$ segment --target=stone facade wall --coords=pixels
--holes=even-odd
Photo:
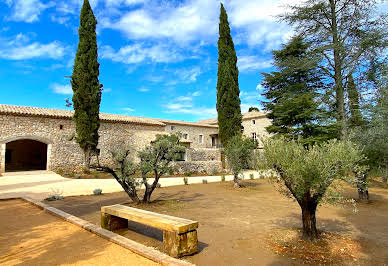
[[[166,132],[171,133],[179,132],[183,134],[188,134],[188,138],[187,139],[191,141],[190,146],[192,148],[211,148],[212,146],[212,140],[211,135],[214,134],[218,134],[218,128],[214,127],[195,126],[185,125],[179,125],[170,123],[172,124],[166,124],[165,130]],[[203,141],[201,144],[199,141],[199,135],[203,135]],[[173,127],[173,129],[170,128]]]
[[[205,171],[210,174],[215,171],[222,172],[221,153],[220,149],[210,148],[197,148],[193,149],[186,149],[186,162],[176,162],[175,167],[177,172],[182,174],[187,173],[200,173]]]
[[[260,145],[260,137],[265,137],[269,136],[265,128],[271,125],[271,120],[265,117],[257,117],[259,118],[245,119],[241,122],[244,128],[243,135],[252,138],[252,134],[256,132],[257,138],[259,142],[259,147]],[[254,119],[255,123],[252,123]]]
[[[0,172],[3,172],[5,168],[5,155],[6,143],[20,139],[33,139],[48,144],[48,170],[56,171],[60,168],[67,170],[77,170],[82,169],[83,161],[83,152],[74,140],[68,141],[75,132],[75,127],[73,121],[69,119],[58,119],[39,117],[34,117],[7,115],[0,115]],[[130,146],[137,150],[142,148],[148,144],[154,139],[156,134],[160,134],[164,132],[164,128],[159,126],[145,126],[132,124],[120,123],[101,122],[99,133],[100,135],[99,145],[100,153],[100,161],[104,164],[111,164],[111,156],[108,150],[118,146],[122,147],[126,146]]]

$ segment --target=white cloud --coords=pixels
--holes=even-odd
[[[54,93],[59,94],[65,95],[69,95],[73,94],[73,92],[72,88],[70,84],[64,85],[56,83],[55,83],[51,85],[51,87],[54,92]]]
[[[261,59],[257,56],[239,56],[238,59],[238,69],[243,72],[246,71],[250,71],[255,70],[264,69],[268,68],[272,66],[272,61],[268,60],[265,60]]]
[[[60,42],[56,41],[46,44],[35,42],[28,44],[28,38],[22,34],[19,34],[12,40],[8,42],[3,41],[3,45],[0,44],[0,58],[11,60],[23,60],[37,58],[43,58],[58,59],[62,58],[65,54],[66,49]]]
[[[138,39],[155,39],[164,38],[171,39],[178,42],[185,42],[194,40],[203,39],[208,36],[215,35],[218,27],[216,22],[218,15],[218,3],[215,1],[201,0],[190,0],[183,3],[170,2],[164,1],[161,2],[151,1],[149,5],[145,5],[141,8],[124,13],[118,20],[112,21],[109,19],[105,20],[103,27],[108,28],[116,29],[125,33],[128,37]]]
[[[201,74],[201,70],[200,67],[197,66],[192,68],[186,69],[180,69],[175,72],[175,73],[183,83],[189,83],[194,82],[196,81],[198,76]]]
[[[126,107],[127,108],[122,108],[123,111],[129,112],[133,112],[136,110],[132,108]]]
[[[44,10],[53,6],[55,2],[49,2],[45,4],[41,2],[43,1],[37,0],[17,0],[11,1],[7,0],[8,4],[12,9],[12,14],[10,18],[9,19],[16,21],[23,21],[29,23],[31,23],[39,20],[39,16]]]
[[[141,43],[137,43],[125,46],[116,51],[110,46],[105,46],[101,47],[101,58],[105,59],[109,59],[115,62],[119,62],[127,64],[135,64],[145,62],[165,63],[179,61],[182,59],[181,55],[172,49],[169,48],[162,44],[157,44],[152,46]]]
[[[179,96],[173,99],[167,104],[163,106],[165,110],[163,111],[166,113],[184,114],[188,114],[194,116],[199,119],[216,117],[215,116],[217,115],[216,108],[212,108],[201,106],[195,106],[194,101],[194,97],[196,97],[200,95],[201,94],[197,91],[185,96]]]
[[[107,6],[122,6],[124,5],[129,6],[133,5],[140,4],[148,2],[147,0],[105,0],[106,7]]]
[[[143,92],[147,92],[150,90],[148,88],[142,87],[138,89],[138,91]]]

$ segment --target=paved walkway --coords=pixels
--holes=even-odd
[[[31,171],[29,172],[20,172],[6,173],[0,176],[0,198],[27,196],[36,200],[42,200],[53,194],[59,194],[63,196],[69,196],[88,195],[93,194],[93,190],[100,188],[105,193],[124,191],[115,179],[75,179],[65,178],[53,172],[47,171]],[[182,185],[184,184],[183,177],[173,177],[169,178],[161,178],[159,182],[162,187],[171,186]],[[209,182],[221,182],[221,176],[202,176],[200,177],[188,177],[189,184],[196,183],[201,183],[204,178]],[[244,179],[250,179],[250,174],[254,174],[254,178],[259,178],[260,174],[256,171],[248,171],[244,173]],[[225,177],[226,181],[234,180],[232,176],[229,175]],[[153,182],[153,178],[149,178],[150,182]]]
[[[0,228],[0,264],[5,265],[134,265],[155,266],[159,264],[136,254],[127,249],[102,238],[79,227],[47,213],[37,207],[21,200],[7,200],[5,201],[0,201],[0,213],[2,224]]]

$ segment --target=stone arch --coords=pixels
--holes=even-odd
[[[17,135],[19,136],[14,136],[0,140],[0,172],[5,172],[6,170],[6,156],[7,144],[10,143],[10,145],[14,143],[19,141],[23,141],[23,140],[31,143],[35,142],[44,144],[44,148],[41,148],[45,150],[41,150],[42,154],[44,155],[42,160],[44,160],[45,167],[43,167],[47,170],[50,170],[51,166],[50,160],[53,141],[48,138],[39,136],[29,135]]]

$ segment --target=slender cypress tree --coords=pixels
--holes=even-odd
[[[217,110],[218,114],[219,136],[225,146],[230,138],[241,133],[242,129],[242,118],[240,105],[241,103],[239,96],[240,92],[239,88],[238,77],[237,58],[231,34],[226,11],[222,3],[221,4],[219,30],[218,51],[219,59],[218,57],[217,90]]]
[[[360,108],[360,97],[358,89],[353,78],[353,75],[350,75],[349,78],[347,88],[348,92],[349,106],[350,115],[349,122],[349,128],[353,129],[352,128],[365,125],[364,124],[363,117]]]
[[[73,91],[73,100],[74,114],[73,118],[76,126],[76,140],[84,152],[85,160],[85,168],[89,170],[90,164],[90,158],[92,153],[96,152],[99,138],[98,131],[100,125],[99,118],[99,113],[102,90],[102,85],[99,81],[99,67],[97,50],[96,29],[97,20],[94,15],[88,0],[84,0],[83,6],[81,11],[79,33],[79,41],[73,69],[73,73],[71,77],[71,83]]]

